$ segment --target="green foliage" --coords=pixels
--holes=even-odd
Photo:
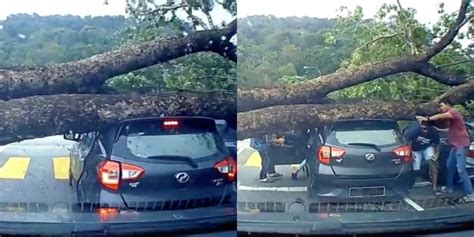
[[[238,67],[238,80],[239,86],[248,87],[256,86],[261,87],[268,87],[297,82],[307,78],[319,76],[319,71],[322,75],[335,71],[344,58],[349,56],[353,48],[346,40],[342,40],[336,44],[330,45],[325,43],[325,32],[336,22],[332,20],[304,17],[277,18],[272,16],[251,16],[239,20],[238,27],[239,46],[238,51],[239,60]]]
[[[190,55],[142,70],[113,78],[109,80],[108,85],[114,89],[121,92],[139,91],[144,93],[149,92],[180,89],[202,91],[236,91],[236,79],[235,64],[217,55],[210,53],[199,53]],[[225,9],[231,16],[235,16],[236,10],[235,0],[218,1],[214,0],[187,0],[185,5],[180,1],[174,1],[170,0],[163,4],[158,4],[164,1],[144,0],[127,0],[128,21],[129,27],[121,33],[122,44],[135,44],[139,42],[145,42],[153,39],[183,36],[199,29],[217,28],[221,26],[214,24],[211,15],[212,11],[218,6]],[[206,15],[205,20],[199,18],[197,14]]]
[[[22,65],[39,65],[72,61],[91,56],[109,50],[119,43],[116,32],[122,29],[126,26],[126,22],[125,18],[120,16],[88,17],[83,18],[74,16],[44,16],[21,14],[11,15],[5,20],[0,22],[1,27],[0,34],[0,67],[8,67]]]
[[[360,8],[353,12],[344,12],[347,14],[338,18],[338,22],[328,35],[329,40],[335,37],[343,37],[347,31],[356,42],[357,48],[353,51],[352,55],[341,64],[341,68],[352,68],[364,64],[378,61],[393,57],[417,54],[433,44],[434,34],[438,37],[443,35],[454,20],[455,14],[446,14],[440,7],[440,21],[431,28],[426,27],[415,19],[416,10],[412,9],[401,9],[396,5],[384,4],[372,20],[362,20]],[[420,75],[406,74],[393,75],[386,78],[338,91],[329,96],[335,98],[371,98],[427,101],[444,92],[448,87]],[[468,59],[457,38],[448,49],[437,55],[432,61],[436,66]],[[451,73],[474,75],[473,62],[451,66],[445,70]]]

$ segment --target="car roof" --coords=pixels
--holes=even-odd
[[[110,124],[103,129],[99,130],[102,132],[107,131],[111,129],[116,129],[120,128],[123,124],[130,122],[152,121],[154,121],[153,120],[169,118],[170,119],[177,119],[181,118],[192,119],[212,120],[214,120],[213,118],[202,116],[172,116],[160,117],[156,116],[154,117],[150,117],[134,118],[126,119]]]
[[[397,121],[393,119],[371,119],[373,118],[369,119],[361,118],[359,119],[340,119],[333,122],[333,123],[348,122],[366,121],[371,122],[369,121],[374,121],[374,122],[378,121],[383,122],[394,122],[396,123]]]
[[[155,116],[157,117],[152,117],[134,118],[122,120],[117,123],[121,124],[120,123],[130,122],[145,121],[160,119],[171,119],[175,118],[176,119],[180,118],[191,119],[201,119],[210,120],[214,120],[213,118],[201,116],[169,116],[161,117]]]

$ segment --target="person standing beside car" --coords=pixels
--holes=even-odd
[[[470,143],[470,139],[469,134],[466,129],[462,115],[452,107],[452,103],[448,100],[440,100],[439,106],[442,113],[427,117],[421,116],[417,116],[417,120],[421,122],[424,121],[429,121],[449,120],[449,125],[447,129],[435,128],[439,131],[447,133],[447,142],[450,147],[450,151],[447,163],[447,175],[446,186],[442,187],[441,192],[453,193],[454,177],[456,168],[461,179],[463,188],[465,195],[462,199],[465,202],[473,202],[474,198],[472,184],[468,175],[466,167],[466,153]]]
[[[250,146],[258,152],[260,156],[261,160],[261,169],[259,174],[259,178],[260,182],[265,183],[271,183],[275,181],[274,178],[279,178],[283,175],[276,172],[274,163],[271,158],[268,154],[268,149],[271,144],[280,145],[284,144],[284,137],[279,135],[274,135],[270,136],[266,135],[261,137],[252,138],[250,142]]]
[[[429,177],[432,184],[434,194],[439,195],[441,194],[437,186],[439,162],[438,163],[439,151],[439,147],[440,140],[438,132],[426,122],[415,122],[409,127],[405,130],[404,134],[405,138],[409,141],[412,148],[414,160],[413,165],[413,169],[418,176],[421,168],[421,164],[423,160],[427,162],[429,169]]]

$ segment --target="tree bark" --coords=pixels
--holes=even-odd
[[[96,130],[108,124],[129,118],[159,116],[164,113],[169,115],[190,116],[203,116],[226,120],[232,125],[236,125],[236,107],[235,94],[212,94],[182,93],[172,92],[168,94],[131,96],[127,95],[91,95],[83,94],[36,96],[12,100],[0,103],[0,144],[5,144],[26,139],[62,134],[70,130],[77,132],[84,132]]]
[[[231,60],[236,61],[236,53],[235,46],[229,40],[236,32],[236,22],[235,20],[224,28],[217,30],[199,31],[184,37],[164,39],[158,39],[138,45],[127,46],[119,49],[90,57],[79,61],[35,67],[21,70],[9,69],[0,70],[0,99],[22,98],[27,96],[90,92],[101,86],[109,78],[153,65],[175,59],[189,54],[206,51],[217,53]]]
[[[340,119],[369,118],[388,118],[398,120],[413,120],[416,115],[425,114],[433,114],[437,112],[438,108],[438,102],[444,98],[448,98],[453,103],[461,103],[470,100],[474,100],[474,82],[470,82],[459,86],[454,87],[431,102],[426,103],[406,102],[399,101],[395,102],[374,101],[354,103],[318,104],[282,105],[238,113],[238,135],[239,139],[243,139],[256,136],[278,132],[283,132],[295,129],[302,129],[314,127]]]
[[[381,77],[408,71],[414,71],[420,63],[418,59],[414,57],[402,57],[389,60],[367,64],[353,69],[346,69],[314,79],[285,87],[274,88],[238,89],[238,111],[242,112],[265,107],[278,105],[317,103],[321,102],[323,98],[330,93],[338,90],[365,82],[371,81]]]

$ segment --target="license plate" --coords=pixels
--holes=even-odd
[[[385,187],[383,186],[376,186],[374,187],[357,187],[349,188],[349,196],[352,197],[372,197],[385,196]]]

